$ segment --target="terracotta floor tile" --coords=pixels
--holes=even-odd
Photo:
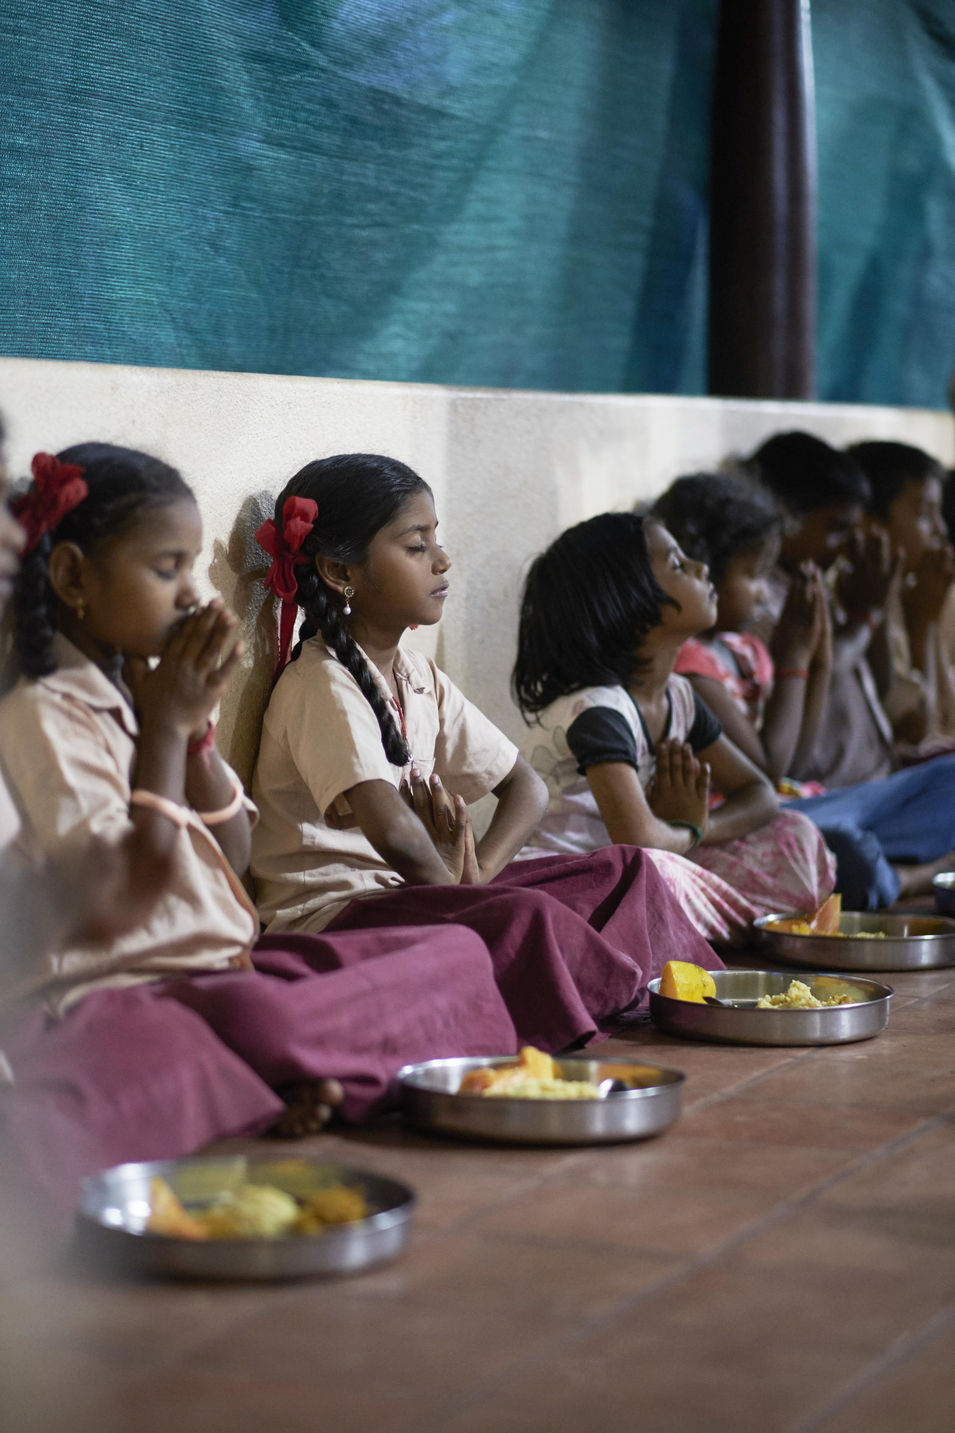
[[[831,1207],[817,1198],[747,1239],[735,1252],[741,1264],[773,1270],[773,1276],[788,1277],[789,1269],[815,1265],[825,1268],[839,1268],[847,1278],[856,1271],[876,1270],[903,1278],[942,1299],[955,1299],[955,1239],[928,1241],[920,1237],[918,1224],[885,1226],[878,1212],[866,1213],[854,1208]]]
[[[558,1241],[572,1240],[582,1248],[646,1251],[683,1257],[715,1248],[753,1223],[772,1207],[772,1196],[756,1192],[734,1193],[697,1186],[683,1189],[615,1183],[593,1179],[555,1184],[540,1191],[534,1199],[517,1200],[479,1220],[481,1228],[491,1232]]]
[[[946,1282],[924,1283],[900,1279],[896,1271],[877,1268],[854,1268],[849,1276],[845,1267],[837,1263],[787,1264],[784,1277],[770,1268],[747,1263],[745,1242],[724,1258],[651,1295],[641,1306],[641,1313],[686,1338],[712,1328],[728,1330],[747,1345],[776,1344],[782,1334],[796,1347],[837,1350],[873,1357],[888,1349],[899,1338],[913,1336],[950,1303],[952,1292]]]
[[[421,1199],[415,1233],[403,1258],[350,1280],[244,1287],[121,1281],[70,1264],[16,1273],[3,1258],[5,1304],[16,1316],[0,1320],[0,1376],[10,1433],[416,1433],[724,1433],[936,1433],[954,1428],[952,1307],[955,1303],[955,1121],[943,1112],[955,1106],[955,969],[885,977],[899,991],[887,1031],[874,1042],[826,1049],[741,1048],[670,1039],[639,1021],[596,1049],[673,1065],[687,1074],[684,1116],[660,1138],[618,1146],[551,1150],[468,1144],[409,1134],[395,1116],[284,1147],[392,1175],[414,1186]],[[237,1140],[221,1147],[282,1152],[283,1146]]]
[[[955,1121],[943,1120],[879,1158],[866,1163],[856,1172],[820,1194],[820,1205],[852,1211],[856,1217],[870,1221],[877,1215],[883,1229],[898,1231],[899,1237],[952,1243],[955,1221]]]
[[[612,1158],[605,1157],[590,1166],[588,1173],[594,1181],[682,1189],[698,1189],[789,1197],[827,1180],[858,1157],[853,1152],[837,1149],[792,1147],[778,1143],[734,1142],[686,1131],[684,1124],[678,1124],[662,1137],[630,1146],[619,1146]]]
[[[955,1424],[955,1327],[950,1327],[869,1381],[847,1406],[814,1426],[813,1433],[950,1433]]]
[[[163,1364],[200,1345],[207,1332],[224,1329],[253,1313],[267,1317],[270,1304],[282,1297],[281,1286],[203,1284],[116,1277],[78,1271],[65,1274],[48,1272],[16,1291],[16,1321],[4,1322],[0,1342],[15,1332],[22,1340],[29,1338],[52,1364],[63,1352],[99,1354],[141,1368]]]
[[[788,1339],[747,1344],[730,1329],[693,1334],[692,1343],[676,1329],[660,1329],[643,1311],[565,1347],[552,1363],[539,1362],[498,1386],[489,1382],[480,1399],[427,1425],[420,1433],[576,1433],[590,1429],[645,1430],[649,1433],[788,1433],[804,1417],[837,1393],[856,1364],[845,1356],[818,1348],[803,1349]]]
[[[821,1052],[821,1058],[769,1073],[737,1093],[742,1098],[799,1100],[865,1107],[915,1110],[925,1113],[955,1112],[955,1030],[950,1034],[897,1038],[890,1047],[880,1041],[864,1042]]]
[[[491,1378],[498,1379],[529,1357],[546,1358],[548,1349],[560,1347],[586,1318],[606,1314],[613,1306],[632,1298],[642,1281],[663,1277],[667,1263],[650,1255],[636,1255],[626,1263],[616,1253],[595,1257],[580,1248],[535,1247],[511,1241],[487,1239],[449,1249],[444,1270],[436,1257],[421,1271],[411,1255],[394,1269],[396,1276],[385,1292],[371,1279],[305,1289],[270,1313],[266,1331],[259,1319],[250,1319],[185,1363],[190,1377],[308,1386],[321,1402],[330,1427],[378,1428],[417,1427],[447,1405],[471,1397]]]
[[[916,1128],[920,1121],[917,1111],[879,1107],[850,1106],[826,1100],[787,1100],[762,1098],[754,1093],[736,1096],[685,1114],[680,1127],[682,1133],[726,1140],[784,1144],[790,1147],[820,1148],[859,1152],[874,1149]]]

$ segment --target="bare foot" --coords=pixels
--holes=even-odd
[[[955,851],[935,861],[918,865],[909,865],[895,864],[893,868],[900,880],[899,898],[932,893],[932,877],[945,871],[955,870]]]
[[[345,1095],[340,1084],[336,1079],[322,1079],[316,1081],[286,1086],[279,1092],[287,1107],[268,1130],[267,1134],[274,1138],[299,1139],[320,1132],[330,1120],[335,1110],[341,1106]]]

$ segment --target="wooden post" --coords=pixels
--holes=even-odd
[[[709,283],[709,392],[717,395],[811,400],[815,395],[815,141],[809,0],[721,0],[714,99],[711,171]]]

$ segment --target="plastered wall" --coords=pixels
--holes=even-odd
[[[452,590],[441,627],[412,636],[506,732],[519,741],[524,727],[508,693],[521,576],[529,559],[565,526],[604,509],[627,507],[658,492],[680,473],[710,468],[731,452],[746,452],[775,430],[803,427],[839,445],[865,437],[897,438],[919,444],[951,465],[955,456],[955,427],[949,414],[936,411],[658,397],[520,392],[0,359],[0,406],[6,418],[11,472],[26,473],[32,452],[96,438],[151,450],[179,467],[197,493],[207,529],[202,581],[234,605],[246,627],[248,656],[220,716],[220,745],[241,773],[249,776],[274,652],[274,613],[261,610],[263,557],[250,537],[285,480],[307,460],[341,451],[381,451],[400,458],[421,473],[433,488],[444,541],[453,560]]]

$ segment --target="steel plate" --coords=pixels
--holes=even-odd
[[[514,1065],[515,1056],[440,1059],[403,1067],[398,1074],[403,1113],[407,1122],[421,1131],[470,1139],[529,1145],[583,1145],[635,1140],[654,1135],[669,1127],[681,1113],[683,1073],[627,1058],[601,1060],[581,1055],[555,1059],[558,1077],[576,1081],[619,1081],[627,1087],[598,1099],[564,1100],[493,1097],[457,1093],[464,1074],[478,1067]]]
[[[755,1002],[763,996],[785,993],[794,977],[793,972],[734,970],[711,971],[716,987],[716,998],[735,1002],[731,1009],[680,1000],[659,994],[660,979],[649,982],[650,1015],[661,1031],[686,1038],[729,1043],[780,1046],[828,1045],[863,1040],[879,1034],[887,1022],[892,987],[864,978],[849,979],[839,974],[806,975],[804,981],[818,1000],[847,992],[854,1003],[817,1009],[755,1009]]]
[[[408,1186],[367,1171],[310,1158],[200,1157],[126,1164],[110,1168],[84,1180],[77,1220],[77,1240],[81,1250],[114,1266],[133,1272],[216,1280],[268,1280],[353,1273],[398,1255],[409,1238],[415,1195]],[[320,1234],[263,1238],[190,1241],[144,1231],[149,1211],[149,1183],[152,1175],[164,1178],[187,1207],[194,1211],[208,1206],[224,1193],[246,1183],[271,1184],[301,1198],[326,1185],[339,1182],[360,1187],[374,1212],[366,1219],[330,1227]]]
[[[813,969],[861,971],[899,971],[925,969],[955,964],[955,920],[938,917],[877,912],[870,914],[848,912],[841,915],[839,936],[797,934],[775,929],[774,922],[787,918],[779,915],[767,915],[754,922],[760,946],[773,960]],[[865,932],[878,938],[854,938]]]

